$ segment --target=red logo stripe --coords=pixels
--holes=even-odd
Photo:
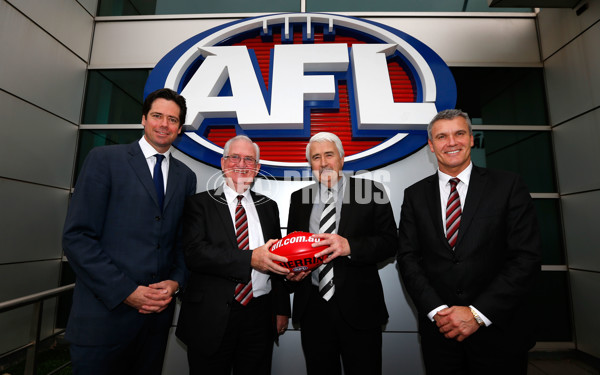
[[[384,139],[357,140],[352,138],[350,110],[347,87],[345,82],[339,82],[339,110],[334,112],[316,109],[311,111],[310,121],[311,136],[322,131],[332,132],[339,136],[344,146],[344,150],[347,156],[361,152],[380,144]],[[254,139],[261,149],[261,159],[282,162],[305,162],[305,148],[308,140],[268,140]],[[271,50],[277,44],[281,44],[281,35],[279,29],[273,28],[273,42],[263,42],[260,36],[248,39],[233,45],[245,45],[249,49],[254,50],[261,72],[267,88],[269,87],[269,74]],[[405,70],[396,61],[388,61],[388,67],[395,102],[415,102],[415,90]],[[205,137],[219,147],[223,147],[226,141],[236,135],[234,126],[228,127],[216,127],[211,129]],[[337,36],[333,42],[323,41],[323,33],[315,33],[314,44],[325,43],[346,43],[350,46],[354,44],[364,44],[365,42],[351,37]],[[300,32],[294,32],[294,39],[296,43],[302,43],[302,36]]]

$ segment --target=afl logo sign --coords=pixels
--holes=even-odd
[[[341,138],[346,153],[344,170],[360,170],[373,169],[403,158],[427,143],[426,125],[439,110],[454,108],[456,101],[456,87],[449,69],[439,56],[423,43],[400,31],[371,21],[331,14],[292,13],[263,16],[236,21],[209,30],[192,37],[169,52],[155,67],[147,80],[144,95],[163,87],[174,89],[187,99],[188,115],[185,131],[175,144],[177,148],[194,158],[219,168],[225,141],[236,134],[245,134],[260,145],[262,171],[281,178],[289,170],[306,172],[305,147],[311,135],[321,131],[331,131]]]

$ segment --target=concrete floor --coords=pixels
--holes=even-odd
[[[534,350],[529,353],[529,358],[528,375],[600,375],[600,359],[576,350],[564,350],[544,351]],[[0,363],[0,374],[4,375],[18,373],[23,373],[23,362],[14,360],[15,364],[14,368],[6,367],[7,363]],[[61,339],[53,349],[56,350],[67,345]],[[71,369],[69,365],[68,367],[60,372],[60,374],[71,374]],[[19,368],[17,372],[10,371]],[[61,358],[65,356],[61,354]],[[41,362],[44,362],[43,357]]]
[[[556,352],[530,352],[529,358],[528,375],[600,375],[600,359],[593,357],[581,352],[572,350],[574,351]]]

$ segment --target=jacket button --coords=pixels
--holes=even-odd
[[[461,289],[457,289],[456,292],[457,295],[461,295],[465,292]]]
[[[154,220],[155,218],[155,221],[160,221],[161,219],[161,217],[159,216],[155,216]]]

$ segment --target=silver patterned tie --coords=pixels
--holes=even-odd
[[[336,233],[336,213],[334,197],[332,192],[329,188],[328,193],[328,197],[321,215],[319,233]],[[322,298],[328,301],[333,295],[335,291],[335,287],[333,279],[333,261],[318,267],[319,285],[319,293]]]

